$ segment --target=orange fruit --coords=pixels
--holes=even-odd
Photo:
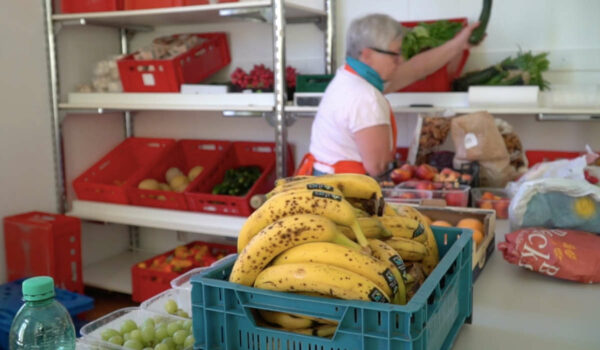
[[[482,242],[484,238],[484,237],[483,233],[479,230],[473,230],[473,239],[476,244],[476,245],[480,245]]]
[[[476,219],[472,218],[464,218],[466,219],[461,219],[455,227],[471,229],[475,231],[476,230],[483,231],[483,223],[480,221]]]
[[[433,226],[450,227],[452,227],[452,225],[446,221],[440,220],[438,220],[433,222],[432,221],[431,226]]]

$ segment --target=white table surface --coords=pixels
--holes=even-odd
[[[497,249],[491,257],[474,285],[473,323],[464,325],[459,334],[454,345],[453,350],[512,350],[531,349],[550,350],[554,349],[569,350],[587,350],[600,349],[600,284],[586,285],[552,278],[520,268],[505,261]],[[498,220],[496,230],[496,245],[503,240],[510,227],[507,220]]]

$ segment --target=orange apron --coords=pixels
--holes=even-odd
[[[339,161],[334,164],[329,164],[317,160],[311,153],[307,153],[303,158],[300,165],[296,171],[295,175],[312,175],[313,173],[315,163],[323,164],[331,167],[336,174],[343,173],[350,173],[367,174],[366,170],[361,162],[348,160]],[[392,109],[390,104],[390,125],[392,129],[393,146],[393,150],[395,150],[397,146],[397,126]],[[353,68],[346,64],[344,69],[356,75],[358,75]]]

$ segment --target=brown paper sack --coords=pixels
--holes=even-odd
[[[475,113],[453,118],[451,124],[451,134],[456,150],[454,161],[454,167],[458,169],[461,164],[473,161],[478,161],[480,165],[480,182],[482,186],[497,187],[503,187],[508,181],[512,180],[513,175],[513,171],[510,166],[510,158],[503,139],[495,124],[493,116],[486,112]]]

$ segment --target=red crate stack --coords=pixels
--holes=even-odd
[[[191,84],[198,83],[212,75],[229,64],[231,60],[226,33],[204,33],[195,35],[202,39],[206,39],[203,43],[171,59],[159,60],[135,60],[133,54],[127,56],[117,62],[124,92],[179,92],[182,84]]]
[[[124,204],[128,204],[127,188],[136,174],[142,172],[159,159],[161,155],[175,145],[175,141],[171,139],[137,138],[128,138],[111,151],[99,161],[74,180],[73,184],[77,197],[82,200],[86,200]]]
[[[400,90],[399,92],[447,92],[452,90],[452,82],[461,75],[463,69],[470,54],[469,50],[464,50],[462,55],[456,58],[452,61],[428,76]],[[432,23],[438,20],[428,20],[426,21],[422,21],[400,22],[404,27],[411,28],[416,26],[421,23]],[[465,27],[468,22],[468,18],[454,18],[447,21],[462,23]],[[449,65],[458,65],[453,75],[448,72]]]
[[[214,171],[209,174],[203,182],[189,188],[185,194],[190,211],[204,212],[228,215],[247,216],[254,212],[249,202],[254,195],[267,193],[274,187],[275,175],[275,144],[268,142],[233,142],[233,145],[225,155]],[[212,194],[212,190],[215,186],[223,181],[226,171],[241,166],[258,166],[261,170],[261,175],[247,193],[243,196],[216,195]],[[291,148],[288,148],[288,175],[293,174],[294,164]]]
[[[61,9],[62,13],[76,13],[93,12],[116,11],[123,9],[123,0],[61,0]]]
[[[236,246],[196,241],[184,246],[189,249],[200,246],[204,246],[208,249],[201,253],[200,257],[193,256],[189,257],[177,257],[176,250],[169,251],[137,264],[131,267],[132,279],[132,299],[136,302],[141,302],[171,288],[171,281],[183,273],[193,268],[209,266],[219,258],[237,252]],[[160,264],[170,259],[174,259],[189,260],[190,264],[187,268],[180,268],[175,271],[172,265],[165,265],[160,269],[152,267],[155,260]]]
[[[4,235],[7,275],[10,281],[28,277],[44,275],[53,277],[57,287],[79,293],[83,293],[84,288],[82,274],[81,247],[81,227],[80,220],[76,218],[35,211],[4,218]]]
[[[189,170],[196,166],[201,166],[204,168],[201,174],[196,177],[187,187],[191,188],[202,182],[214,172],[217,165],[230,147],[231,143],[227,141],[197,140],[180,140],[169,152],[165,153],[157,163],[149,170],[134,177],[128,190],[128,194],[132,204],[137,205],[180,210],[188,210],[188,205],[183,193],[179,193],[171,191],[147,190],[138,189],[137,186],[140,181],[147,178],[151,178],[163,183],[166,182],[165,178],[165,174],[170,167],[178,167],[184,174],[188,174]]]
[[[181,0],[125,0],[124,6],[125,10],[149,9],[152,8],[161,8],[183,6],[185,1]]]

